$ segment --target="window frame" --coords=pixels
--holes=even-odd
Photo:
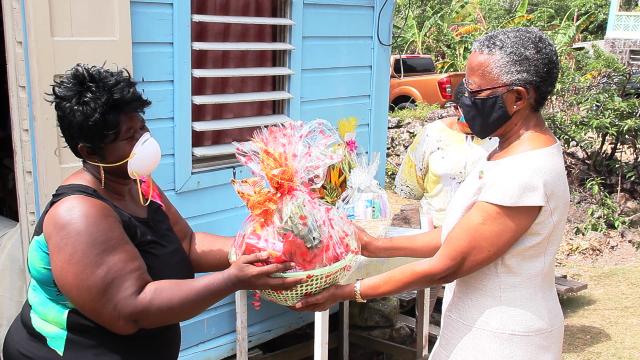
[[[174,1],[173,30],[174,116],[174,163],[175,189],[177,193],[228,184],[229,180],[235,178],[239,179],[251,176],[251,172],[247,167],[240,165],[195,172],[193,171],[192,142],[191,74],[192,69],[191,58],[191,0],[186,0]],[[290,68],[293,72],[289,77],[289,93],[294,96],[289,101],[287,115],[292,119],[298,119],[300,114],[300,90],[302,53],[302,28],[299,20],[302,16],[303,0],[291,0],[291,18],[296,24],[292,25],[290,37],[294,49],[290,50],[289,59]]]

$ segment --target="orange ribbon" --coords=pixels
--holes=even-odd
[[[286,154],[274,152],[264,144],[261,144],[261,149],[260,166],[267,180],[271,186],[278,194],[283,195],[290,194],[296,187],[295,172]]]
[[[271,187],[267,188],[264,179],[257,177],[250,178],[242,180],[232,180],[233,185],[240,198],[245,202],[251,214],[260,219],[263,224],[270,224],[276,211],[279,201],[283,196],[291,194],[292,192],[301,188],[305,189],[304,185],[297,183],[295,178],[296,174],[291,164],[291,160],[287,154],[273,151],[264,143],[254,139],[260,155],[260,167],[266,179]]]
[[[279,196],[278,193],[271,189],[265,187],[264,179],[255,177],[241,180],[232,180],[232,184],[239,196],[246,204],[250,212],[264,223],[268,223],[272,221],[274,215],[276,210]]]

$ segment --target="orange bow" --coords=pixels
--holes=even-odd
[[[281,195],[290,194],[295,188],[295,173],[286,154],[274,152],[265,145],[261,146],[261,155],[260,159],[261,167],[267,180],[273,189]]]
[[[264,223],[270,223],[272,220],[276,210],[279,197],[278,193],[272,189],[266,187],[263,179],[258,177],[248,178],[249,179],[237,180],[233,179],[232,184],[239,196],[246,204],[250,212]]]

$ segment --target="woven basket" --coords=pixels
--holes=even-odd
[[[292,289],[284,291],[280,290],[259,290],[260,296],[276,303],[287,306],[292,306],[299,302],[303,297],[316,294],[342,280],[351,270],[357,258],[356,254],[350,254],[342,260],[329,266],[313,270],[301,272],[294,272],[274,274],[273,277],[294,278],[304,277],[308,280]]]
[[[337,283],[346,277],[352,269],[358,257],[356,254],[349,254],[344,259],[329,266],[313,270],[300,272],[277,273],[272,275],[273,277],[290,278],[307,278],[306,282],[286,291],[280,290],[262,290],[258,291],[262,297],[279,304],[287,306],[293,306],[305,296],[316,294],[329,287]],[[235,257],[232,250],[230,254],[230,260],[234,261]]]

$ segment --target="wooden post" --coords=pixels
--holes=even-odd
[[[315,312],[314,333],[314,360],[328,360],[329,331],[329,311],[328,310],[321,312]]]
[[[416,308],[417,312],[416,317],[416,335],[417,339],[416,348],[416,359],[426,359],[428,355],[429,324],[429,312],[430,294],[429,289],[421,289],[417,291],[416,302]]]
[[[340,322],[339,327],[339,358],[342,360],[349,360],[349,301],[345,301],[340,303],[339,308],[339,318]]]
[[[236,321],[236,359],[241,360],[248,360],[248,342],[247,307],[247,290],[242,290],[235,293]]]

